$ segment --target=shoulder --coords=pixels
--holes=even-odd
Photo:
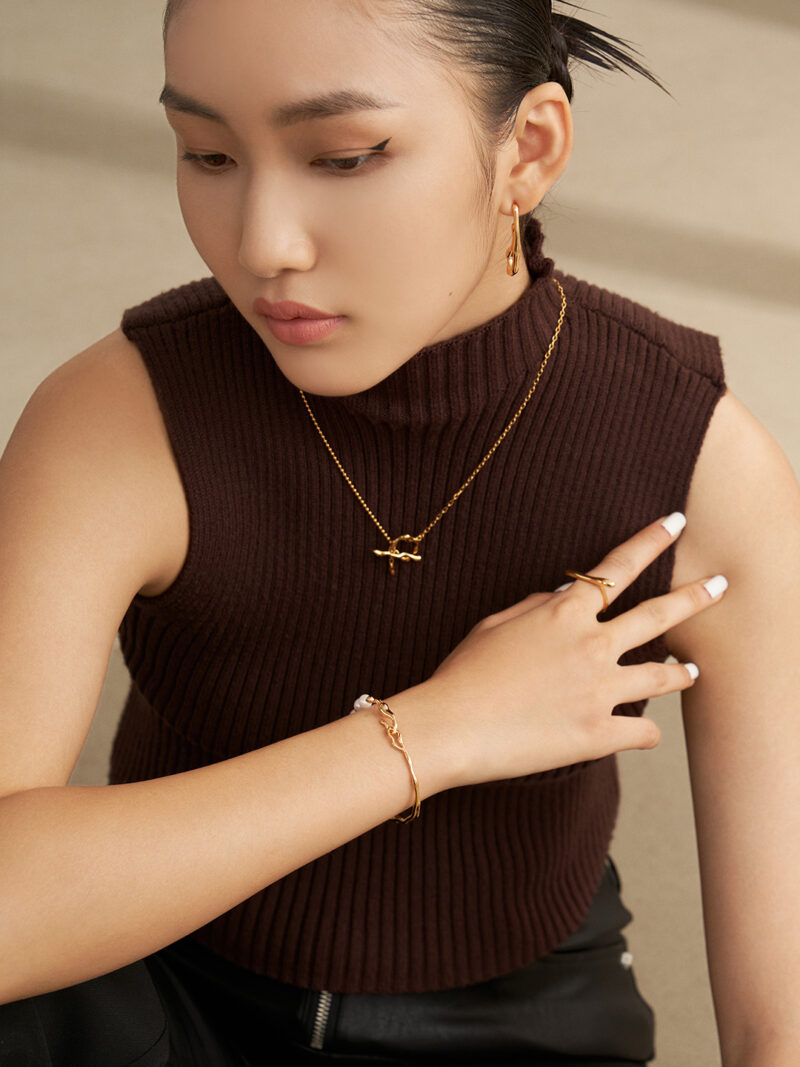
[[[726,611],[732,611],[739,600],[745,602],[751,589],[754,604],[760,596],[766,597],[764,608],[784,582],[800,550],[800,486],[786,454],[771,434],[735,395],[727,391],[716,406],[694,472],[686,508],[687,526],[677,543],[672,587],[715,573],[724,573],[731,584]],[[699,622],[682,627],[687,632],[714,621],[701,614]]]
[[[121,440],[128,446],[137,441],[136,453],[147,446],[160,421],[154,395],[138,349],[124,334],[121,329],[117,329],[56,368],[35,390],[25,409],[15,432],[34,438],[45,446],[56,439],[90,448],[99,433],[113,452]]]
[[[724,371],[719,339],[715,336],[695,328],[671,320],[640,303],[592,283],[565,274],[560,276],[569,295],[572,322],[578,320],[588,339],[618,347],[644,346],[652,353],[657,353],[662,362],[672,365],[674,370],[682,370],[705,379],[712,385],[721,389],[724,382]]]
[[[142,364],[135,345],[118,328],[55,368],[37,387],[25,411],[34,409],[45,403],[56,402],[59,397],[69,392],[73,400],[87,399],[96,391],[109,389],[113,392],[124,384],[129,385]]]
[[[80,535],[85,546],[92,544],[92,537],[106,536],[109,551],[117,541],[121,562],[126,539],[132,571],[130,577],[136,587],[136,568],[142,585],[159,580],[160,572],[169,573],[181,550],[183,494],[159,406],[138,349],[119,328],[57,368],[35,390],[18,421],[3,458],[1,489],[6,500],[36,498],[36,509],[21,508],[20,522],[41,522],[45,513],[65,537]],[[97,521],[97,532],[88,530]]]

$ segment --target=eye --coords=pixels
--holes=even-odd
[[[234,162],[230,157],[222,153],[213,153],[203,154],[188,152],[182,153],[181,160],[191,163],[200,169],[212,172],[227,169],[227,164]]]
[[[324,159],[315,161],[314,165],[320,166],[324,169],[329,169],[336,172],[348,172],[363,169],[374,156],[372,154],[353,157],[343,158]]]
[[[351,157],[339,158],[328,158],[316,160],[312,164],[335,173],[345,173],[363,170],[373,165],[385,148],[389,141],[388,137],[384,142],[372,147],[367,153]]]

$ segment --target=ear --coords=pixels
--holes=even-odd
[[[526,214],[538,205],[565,169],[572,152],[574,137],[571,107],[563,88],[555,82],[547,82],[529,91],[521,102],[513,133],[501,151],[509,155],[500,211],[511,215],[513,200],[518,203],[521,214]]]

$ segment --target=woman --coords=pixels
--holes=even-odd
[[[419,1062],[424,1055],[464,1062],[643,1062],[652,1055],[652,1027],[621,960],[623,914],[605,855],[617,804],[612,752],[657,743],[655,725],[639,717],[645,697],[685,689],[713,984],[726,1064],[789,1061],[797,980],[788,889],[797,877],[782,849],[794,784],[790,635],[796,627],[796,577],[781,566],[798,544],[797,487],[778,448],[725,388],[714,341],[551,269],[536,224],[515,235],[567,164],[572,140],[565,34],[551,33],[546,5],[464,6],[188,0],[167,12],[165,106],[178,141],[180,203],[191,236],[215,277],[128,311],[121,329],[66,365],[36,393],[3,460],[3,610],[15,640],[3,642],[4,686],[3,873],[6,1034],[63,1062],[237,1062],[290,1061]],[[85,732],[119,621],[134,682],[105,789],[64,789]],[[395,713],[410,762],[386,740],[373,703],[346,710],[365,687]],[[494,77],[466,51],[465,11],[484,51],[495,41]],[[515,85],[497,80],[518,42],[531,49]],[[46,674],[29,667],[45,617],[52,629]],[[660,665],[667,652],[700,666]],[[741,488],[758,506],[740,514]],[[411,803],[409,826],[392,821]],[[558,593],[566,569],[580,576]]]

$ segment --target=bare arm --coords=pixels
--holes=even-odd
[[[764,429],[730,393],[717,406],[696,471],[687,508],[688,527],[676,551],[676,585],[712,560],[730,579],[730,589],[719,611],[687,620],[666,636],[674,655],[694,658],[701,670],[699,682],[682,698],[697,830],[710,974],[725,1067],[781,1067],[796,1063],[800,1040],[800,929],[795,908],[800,879],[800,566],[800,490],[785,456]]]
[[[182,937],[288,873],[392,817],[415,799],[404,759],[390,744],[374,712],[361,711],[321,727],[215,765],[147,782],[101,787],[39,787],[0,799],[0,848],[4,869],[0,892],[0,954],[3,958],[0,1003],[68,985],[122,966]],[[424,700],[412,690],[391,698],[425,796],[453,784],[446,776],[448,761],[424,715]]]

